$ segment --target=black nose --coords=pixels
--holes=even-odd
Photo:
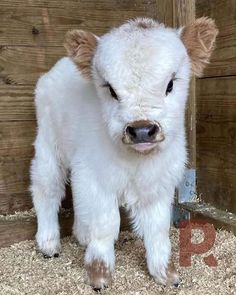
[[[143,143],[152,142],[155,140],[156,136],[159,131],[159,126],[156,124],[149,124],[151,125],[136,127],[133,125],[128,125],[126,128],[126,135],[129,137],[133,144],[134,143]]]

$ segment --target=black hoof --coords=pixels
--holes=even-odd
[[[93,288],[93,290],[97,293],[102,293],[100,292],[104,289],[107,289],[109,287],[106,285],[104,285],[103,288]]]
[[[59,257],[59,253],[56,253],[52,256],[45,254],[43,254],[43,257],[46,259],[52,258],[53,257],[58,258]]]
[[[48,259],[52,257],[46,254],[43,254],[43,257],[46,259]]]

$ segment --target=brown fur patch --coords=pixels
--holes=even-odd
[[[108,267],[107,267],[103,261],[95,260],[93,260],[91,264],[87,264],[85,267],[87,272],[87,280],[86,282],[94,288],[100,288],[102,289],[110,285],[112,281],[112,273]]]
[[[180,282],[179,276],[177,271],[171,258],[170,260],[167,267],[166,271],[166,275],[154,276],[155,281],[158,283],[169,286],[178,285]]]
[[[72,30],[67,33],[66,36],[64,45],[66,49],[68,54],[73,60],[76,63],[80,70],[82,75],[86,78],[91,78],[91,64],[95,48],[96,48],[97,42],[95,35],[89,32],[84,31],[80,30]]]
[[[137,23],[137,27],[145,29],[149,29],[153,27],[154,26],[150,23],[144,22],[145,21],[141,21]]]
[[[179,277],[178,272],[177,272],[174,264],[172,260],[170,260],[166,273],[167,275],[167,283],[168,285],[172,285],[178,283],[179,283]]]
[[[145,29],[149,29],[154,28],[159,26],[159,24],[152,19],[144,18],[138,18],[134,21],[136,22],[136,26],[139,28]]]
[[[184,27],[181,36],[182,41],[186,48],[192,64],[192,72],[197,76],[201,76],[206,65],[209,61],[211,55],[214,49],[215,44],[215,40],[218,33],[218,30],[213,19],[203,17],[197,19],[191,24]]]

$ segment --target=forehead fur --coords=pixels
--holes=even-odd
[[[139,18],[128,22],[119,27],[112,30],[100,38],[94,60],[95,66],[102,74],[104,79],[107,79],[110,83],[113,80],[119,83],[117,78],[122,76],[123,81],[132,77],[132,82],[137,83],[142,77],[142,81],[145,82],[145,76],[149,79],[154,78],[155,80],[158,75],[163,77],[170,74],[169,71],[175,72],[180,62],[187,54],[185,48],[182,43],[176,30],[164,27],[164,26],[151,19]]]
[[[163,24],[160,24],[156,21],[152,19],[148,18],[135,18],[137,19],[130,20],[122,26],[124,27],[132,29],[131,30],[136,28],[141,29],[152,29],[156,28],[160,26],[163,26]]]
[[[149,73],[149,77],[153,76],[156,80],[158,74],[163,77],[169,75],[168,71],[176,72],[181,62],[188,61],[184,63],[187,74],[189,61],[191,61],[192,73],[200,77],[204,68],[209,61],[211,55],[214,48],[216,38],[218,31],[213,19],[203,17],[186,26],[181,30],[167,28],[163,25],[152,19],[146,18],[138,18],[127,22],[119,27],[112,30],[100,38],[89,32],[78,30],[69,31],[66,36],[65,45],[68,54],[76,64],[80,70],[83,77],[90,79],[95,74],[94,65],[97,72],[103,73],[103,78],[109,77],[110,82],[113,76],[119,77],[118,73],[123,73],[123,80],[131,74],[136,78],[145,77],[145,73]],[[134,82],[138,82],[137,78]]]

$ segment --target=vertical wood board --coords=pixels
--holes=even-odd
[[[197,168],[198,194],[201,199],[221,209],[227,210],[236,213],[236,98],[236,76],[233,77],[201,79],[197,81]]]
[[[195,85],[195,79],[196,78],[192,77],[189,90],[189,94],[186,111],[186,120],[185,124],[188,143],[188,168],[196,168],[196,132],[195,125],[196,117],[195,119],[196,108]],[[180,27],[189,24],[195,20],[195,0],[180,0],[182,1],[173,0],[173,22],[175,27]]]
[[[210,17],[214,19],[219,29],[219,34],[217,38],[216,44],[216,48],[211,58],[211,63],[207,67],[204,73],[204,77],[212,77],[221,76],[236,75],[236,10],[236,0],[196,0],[196,16],[199,17],[206,16]]]

